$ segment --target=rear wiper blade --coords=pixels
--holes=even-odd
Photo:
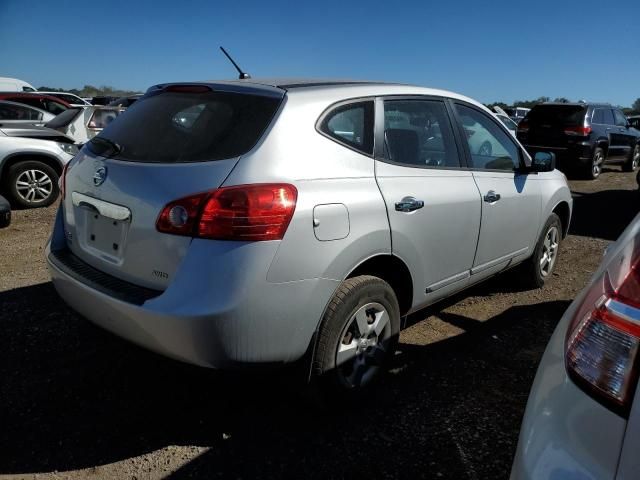
[[[92,152],[96,154],[101,156],[110,157],[118,154],[122,152],[122,147],[117,143],[109,139],[104,137],[97,136],[90,140],[89,145]]]

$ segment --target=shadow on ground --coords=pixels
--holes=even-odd
[[[97,328],[65,308],[49,283],[0,293],[0,378],[0,474],[74,470],[123,460],[170,445],[197,445],[211,448],[170,476],[175,479],[232,475],[236,478],[350,478],[371,477],[506,478],[517,440],[517,432],[536,365],[550,335],[569,302],[548,302],[530,306],[515,306],[485,323],[441,312],[439,317],[466,329],[466,334],[428,346],[401,345],[383,385],[373,395],[338,408],[319,408],[285,376],[248,374],[228,376],[167,360],[133,346]]]
[[[638,212],[640,205],[640,194],[635,190],[604,190],[592,193],[585,193],[578,191],[572,192],[574,202],[572,219],[570,229],[570,234],[588,237],[594,237],[613,241],[617,239]]]

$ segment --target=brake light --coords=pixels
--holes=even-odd
[[[529,129],[529,126],[527,121],[523,120],[518,124],[517,128],[517,132],[520,133],[528,133]]]
[[[588,136],[592,131],[592,126],[566,126],[564,130],[565,135],[574,136]]]
[[[291,184],[256,184],[220,188],[212,191],[183,198],[170,203],[164,207],[156,223],[157,230],[164,233],[214,239],[254,241],[275,240],[282,239],[294,214],[297,198],[297,189]]]
[[[640,248],[634,248],[631,241],[622,252],[608,262],[610,266],[593,285],[578,308],[568,331],[565,346],[565,362],[568,373],[575,383],[585,388],[594,398],[613,410],[623,415],[628,414],[638,379],[638,352],[640,345]]]
[[[204,93],[212,91],[211,87],[204,85],[170,85],[165,88],[163,92],[169,92],[190,93]]]
[[[69,160],[64,166],[60,177],[58,183],[61,195],[61,199],[64,199],[65,195],[66,185],[66,176],[71,162]]]

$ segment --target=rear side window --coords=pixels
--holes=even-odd
[[[605,124],[604,119],[604,113],[603,109],[595,109],[592,116],[592,123],[597,124]]]
[[[530,124],[547,124],[553,126],[570,126],[583,125],[587,107],[580,105],[537,105],[528,113],[527,118]]]
[[[88,144],[89,150],[98,155],[109,155],[115,158],[135,162],[176,163],[211,161],[232,158],[246,153],[258,142],[270,123],[282,99],[257,95],[223,92],[164,92],[140,100],[106,127],[96,139]]]
[[[36,110],[30,108],[26,106],[17,105],[5,103],[0,103],[0,120],[42,120],[42,113]]]
[[[369,155],[373,154],[373,131],[374,105],[373,101],[363,101],[361,102],[351,103],[337,107],[331,111],[323,118],[319,127],[320,131],[332,138],[352,148]]]

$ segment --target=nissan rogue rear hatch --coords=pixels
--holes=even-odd
[[[70,164],[63,181],[64,189],[65,234],[72,253],[84,262],[105,273],[142,287],[162,290],[170,283],[188,249],[192,238],[157,232],[156,222],[164,206],[177,199],[218,188],[232,171],[240,156],[252,149],[266,132],[282,101],[284,91],[251,89],[248,93],[238,86],[235,91],[218,91],[215,86],[191,85],[174,85],[149,93],[113,121],[101,134],[90,141]]]

